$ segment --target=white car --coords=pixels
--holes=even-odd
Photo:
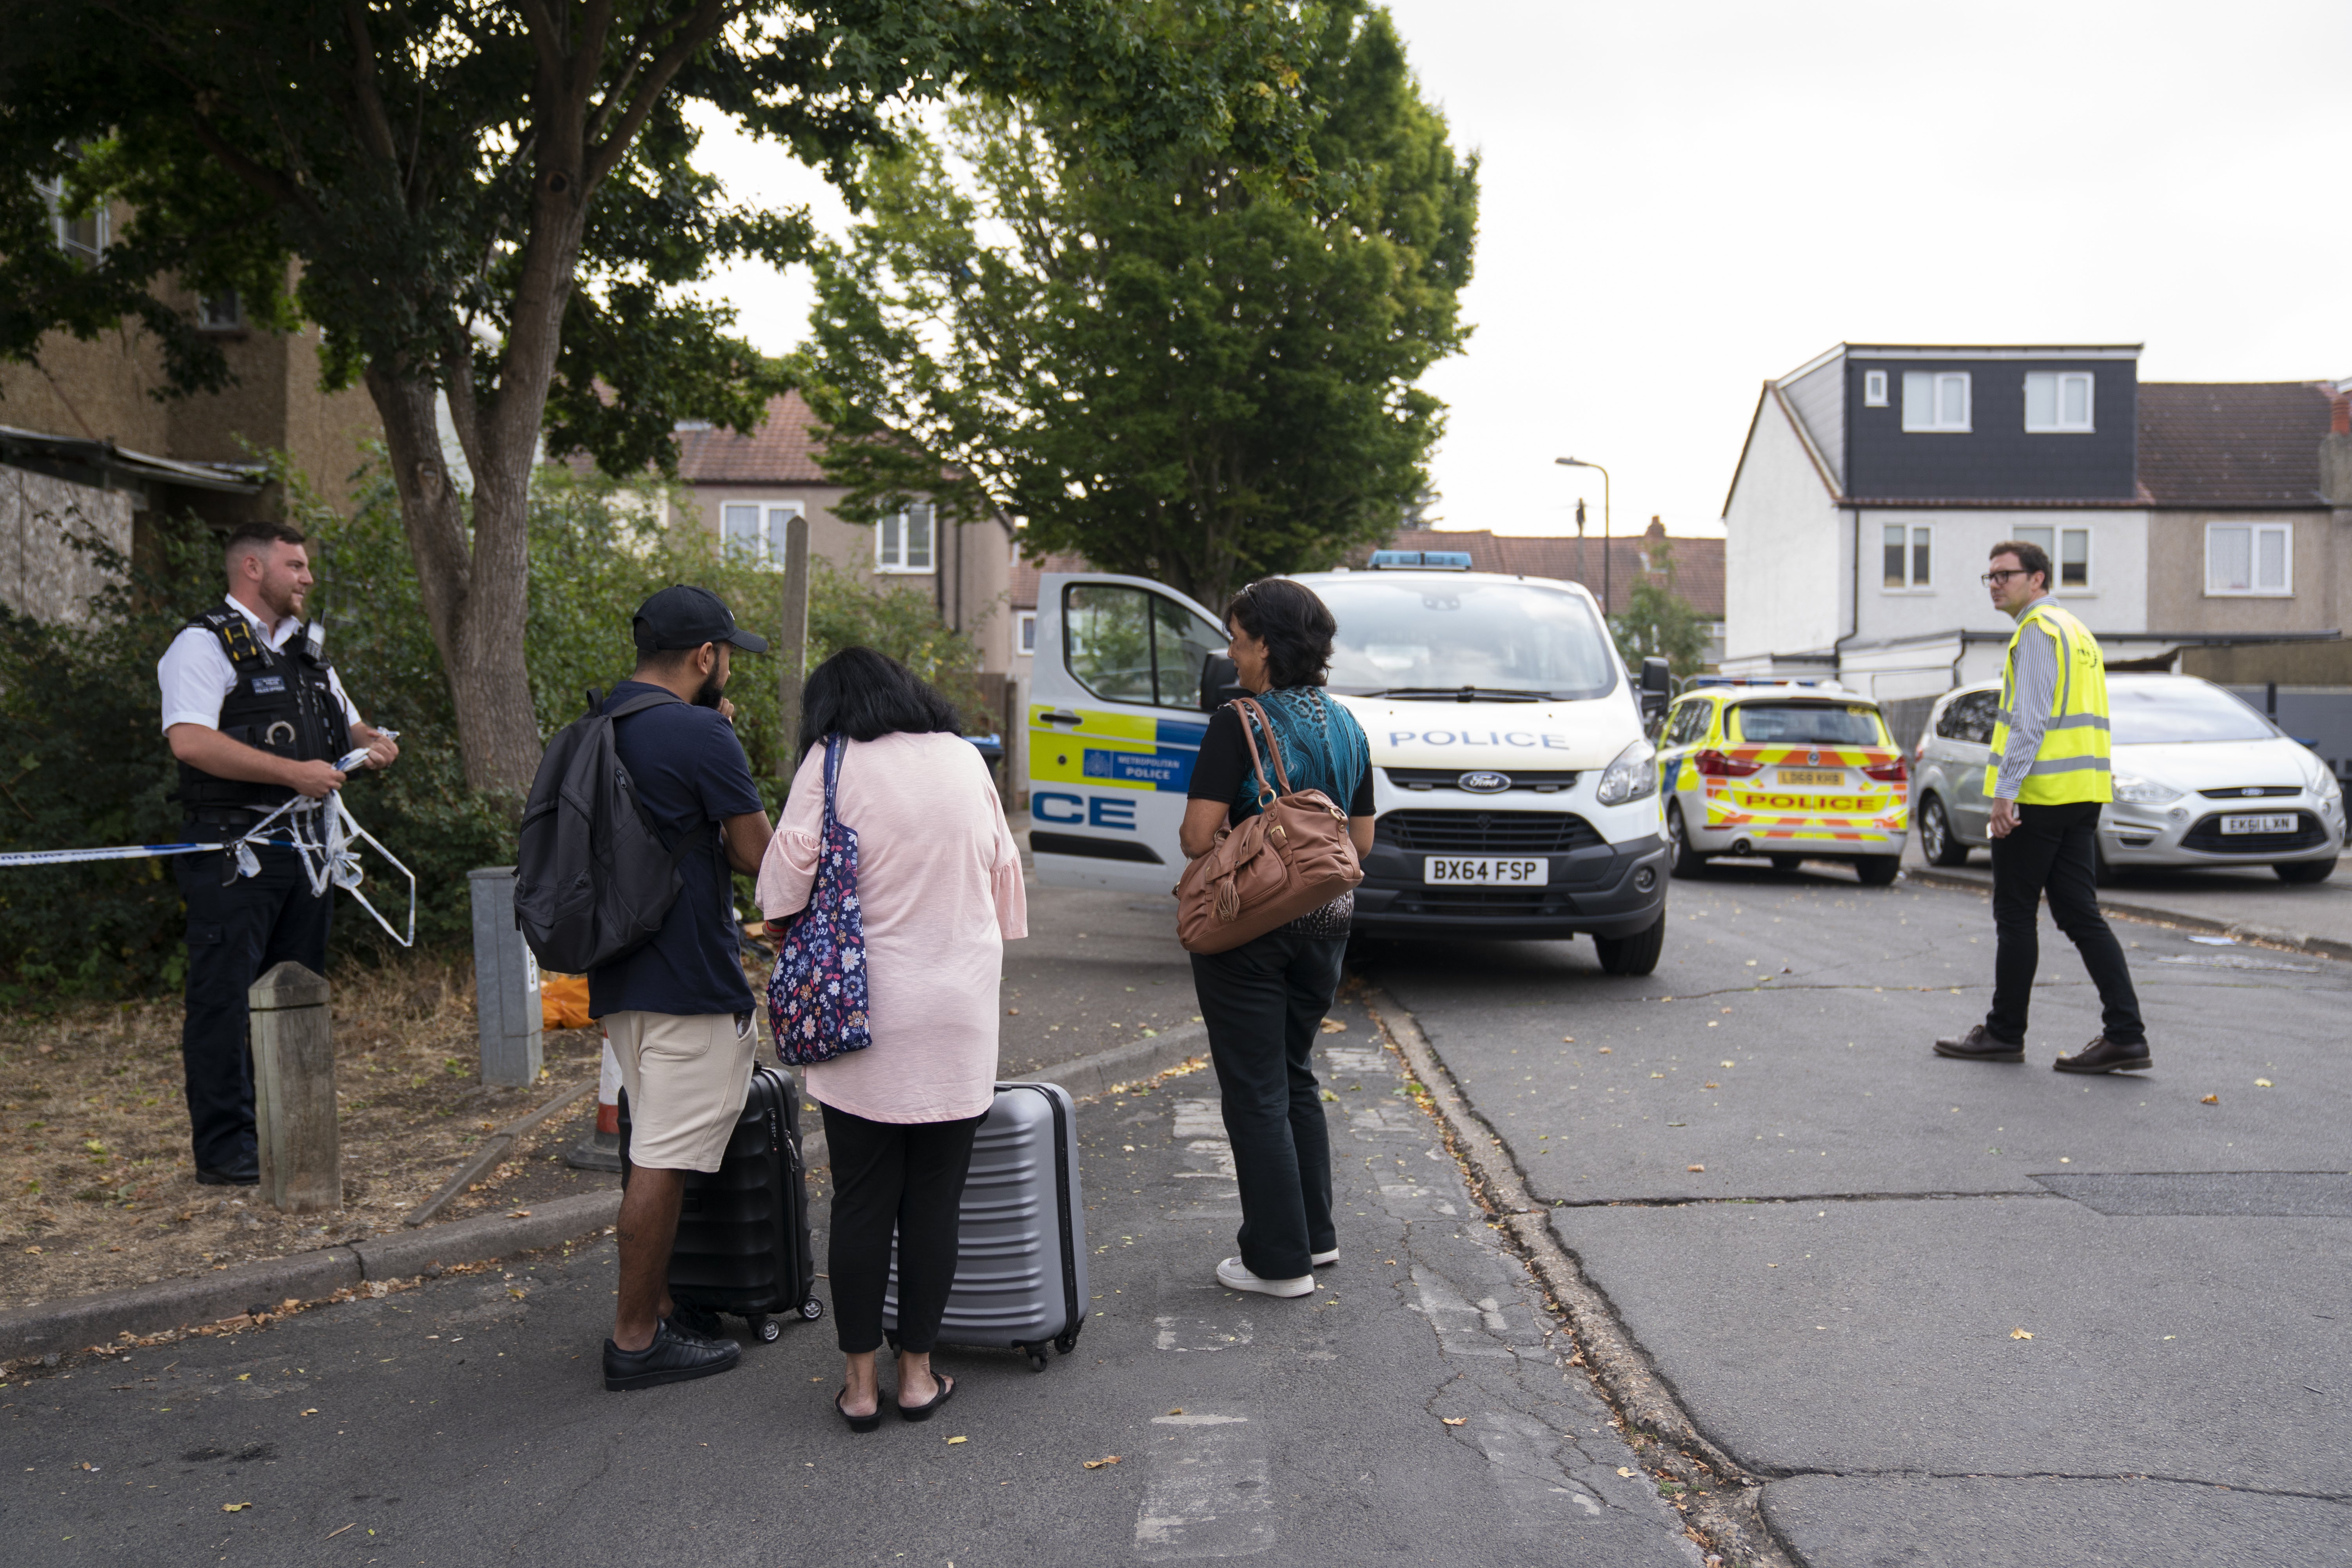
[[[2316,883],[2331,875],[2347,838],[2343,790],[2321,759],[2231,692],[2192,676],[2119,674],[2108,678],[2115,800],[2102,815],[2097,842],[2101,875],[2126,868],[2270,865],[2283,881]],[[1987,846],[1989,810],[1983,783],[2000,687],[1990,682],[1957,689],[1937,702],[1916,749],[1911,799],[1924,855],[1933,865],[1962,865],[1971,847]]]

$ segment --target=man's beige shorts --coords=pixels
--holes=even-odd
[[[677,1016],[639,1011],[608,1014],[601,1020],[617,1058],[631,1118],[629,1159],[636,1165],[661,1170],[716,1172],[747,1099],[749,1079],[759,1037],[751,1015]]]

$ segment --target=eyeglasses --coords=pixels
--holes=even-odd
[[[1980,583],[1988,586],[1997,586],[2010,578],[2028,574],[2023,569],[2002,569],[1985,573],[1980,578]]]

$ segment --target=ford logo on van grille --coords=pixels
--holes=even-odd
[[[1503,792],[1511,788],[1511,781],[1507,774],[1487,771],[1464,773],[1457,781],[1457,786],[1465,792],[1484,794]]]

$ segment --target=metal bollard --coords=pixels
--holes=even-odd
[[[285,1213],[332,1212],[342,1205],[329,982],[303,965],[288,960],[274,966],[248,989],[261,1194]]]
[[[514,909],[515,867],[479,868],[469,871],[481,1082],[495,1087],[526,1087],[537,1081],[542,1064],[543,1020],[539,967],[516,922]]]

